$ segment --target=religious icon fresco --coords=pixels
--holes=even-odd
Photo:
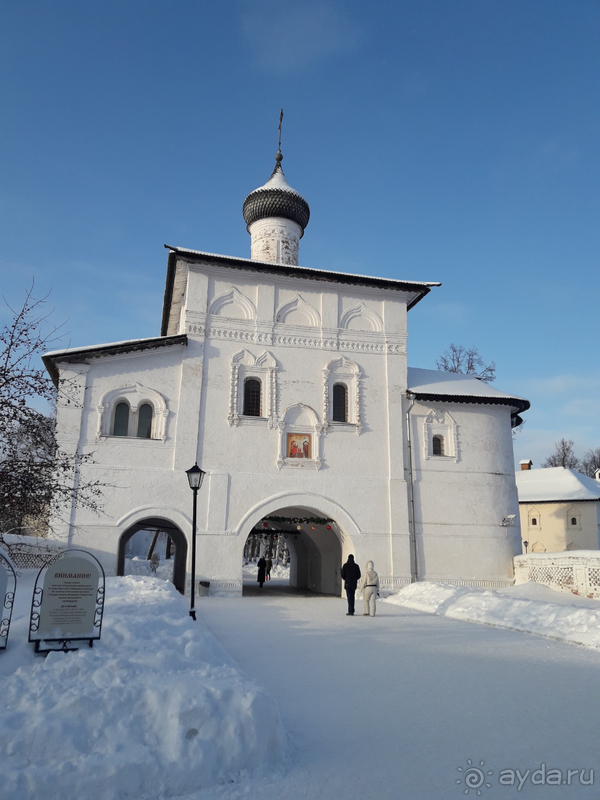
[[[311,434],[305,434],[289,433],[287,436],[287,458],[311,458]]]

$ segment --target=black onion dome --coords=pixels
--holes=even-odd
[[[243,206],[243,215],[248,228],[254,222],[258,220],[273,217],[279,217],[294,221],[304,230],[309,222],[310,214],[310,209],[308,204],[301,195],[288,184],[281,166],[282,155],[279,151],[276,157],[277,164],[271,176],[265,185],[256,189],[246,197]]]

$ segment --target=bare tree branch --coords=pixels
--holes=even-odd
[[[595,478],[597,470],[600,470],[600,447],[588,450],[581,461],[581,471],[586,475],[590,477]]]
[[[468,374],[472,375],[489,384],[495,380],[496,367],[494,362],[486,365],[477,348],[474,346],[468,349],[461,345],[457,345],[451,343],[449,349],[444,352],[436,362],[437,369],[446,372]]]
[[[561,438],[555,445],[555,451],[541,464],[542,468],[555,467],[564,467],[570,469],[578,470],[581,464],[580,460],[575,456],[573,449],[574,441]]]
[[[39,357],[58,340],[61,326],[47,324],[52,311],[43,311],[49,295],[39,299],[33,298],[33,282],[21,308],[15,310],[5,301],[13,316],[0,332],[0,531],[35,527],[39,531],[47,527],[51,513],[60,516],[61,509],[66,512],[73,504],[96,512],[100,510],[102,484],[98,481],[75,480],[81,464],[92,461],[91,455],[71,455],[61,451],[56,440],[54,415],[47,415],[35,409],[28,403],[41,399],[55,405],[56,390],[49,376],[39,362]],[[68,387],[61,387],[61,391],[68,391]]]

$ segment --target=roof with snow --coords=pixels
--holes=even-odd
[[[475,376],[409,367],[408,372],[408,389],[419,400],[426,400],[468,403],[507,405],[511,406],[515,412],[524,412],[530,407],[529,401],[524,398],[508,394],[491,386]]]
[[[243,215],[248,227],[254,222],[260,219],[278,217],[292,220],[300,226],[303,232],[308,223],[310,216],[309,206],[303,197],[288,184],[281,166],[282,155],[279,150],[276,156],[276,165],[272,174],[266,184],[256,189],[246,197],[243,206]]]
[[[516,472],[516,481],[520,503],[545,502],[583,501],[600,501],[600,483],[574,470],[562,467],[550,467]]]
[[[291,265],[280,264],[211,253],[173,246],[163,245],[169,252],[163,310],[163,317],[161,331],[164,336],[168,331],[171,308],[175,293],[175,280],[178,256],[188,262],[229,268],[293,278],[370,287],[405,292],[409,295],[407,299],[407,310],[413,307],[435,287],[441,286],[441,282],[423,282],[398,280]]]
[[[91,358],[122,354],[130,352],[136,352],[181,344],[187,345],[187,334],[135,339],[89,346],[81,348],[66,349],[51,351],[43,355],[42,359],[54,383],[58,385],[59,373],[56,365],[62,363],[84,363]]]

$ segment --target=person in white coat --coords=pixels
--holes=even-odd
[[[374,562],[368,561],[366,565],[366,570],[360,586],[363,594],[364,608],[363,616],[375,616],[376,610],[376,598],[379,593],[379,579],[378,575],[374,570]]]

